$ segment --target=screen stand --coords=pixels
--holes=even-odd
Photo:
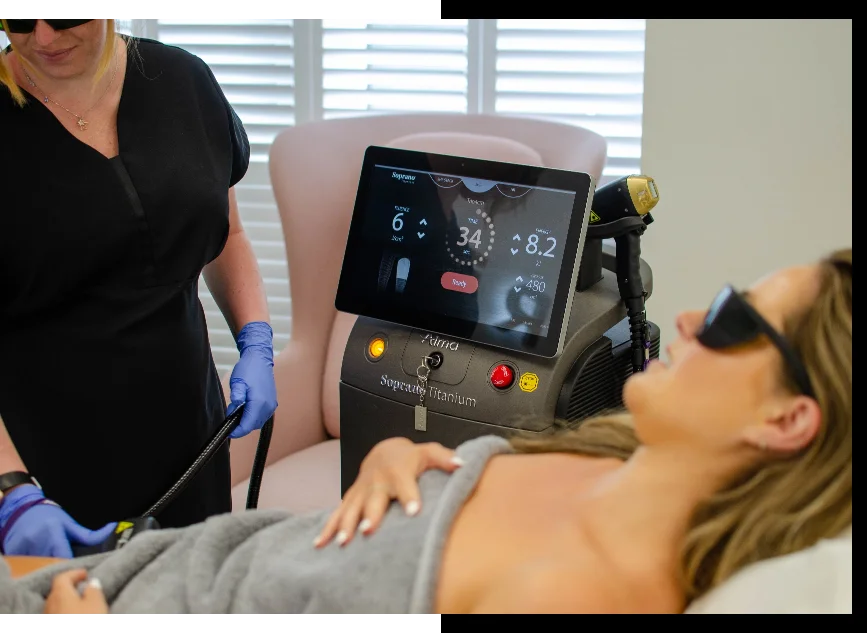
[[[602,240],[590,238],[586,239],[579,267],[578,277],[576,287],[576,292],[582,292],[588,289],[600,281],[603,275],[602,270]]]

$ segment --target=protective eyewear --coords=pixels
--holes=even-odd
[[[6,23],[8,27],[8,32],[16,34],[26,34],[31,33],[35,30],[37,19],[18,20],[8,19]],[[64,30],[76,27],[91,21],[92,19],[79,20],[71,19],[64,19],[54,20],[43,20],[56,31]],[[4,30],[1,22],[0,24],[0,31]]]
[[[782,355],[798,387],[805,396],[814,397],[812,386],[805,367],[798,356],[789,344],[752,306],[743,295],[739,293],[731,286],[726,286],[715,298],[696,337],[700,344],[711,349],[724,349],[752,342],[764,333]]]

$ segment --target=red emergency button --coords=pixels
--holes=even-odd
[[[493,386],[499,389],[505,389],[511,386],[514,380],[514,372],[510,366],[503,364],[499,364],[491,373],[490,379]]]

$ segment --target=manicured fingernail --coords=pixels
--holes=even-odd
[[[102,587],[101,583],[98,578],[93,577],[95,578],[90,579],[89,584],[89,586],[99,591],[102,591]]]
[[[463,466],[465,465],[465,461],[461,458],[458,456],[453,456],[451,460],[453,464],[454,464],[459,467]]]
[[[338,545],[342,545],[347,541],[349,537],[346,531],[340,531],[337,535],[335,540]]]
[[[358,529],[361,533],[365,533],[371,528],[372,524],[372,523],[369,519],[365,519],[360,522]]]
[[[322,542],[322,538],[321,536],[317,536],[314,540],[313,543],[314,547],[318,547],[321,543]]]
[[[418,513],[420,509],[420,505],[418,501],[413,500],[408,503],[405,508],[405,511],[408,516],[414,516]]]

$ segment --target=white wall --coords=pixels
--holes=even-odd
[[[810,261],[835,248],[852,245],[852,20],[650,20],[647,25],[642,157],[642,171],[657,180],[661,198],[643,241],[642,253],[654,271],[654,292],[648,303],[648,317],[662,328],[663,347],[673,336],[673,318],[680,309],[706,307],[714,292],[727,281],[743,286],[775,268]]]

